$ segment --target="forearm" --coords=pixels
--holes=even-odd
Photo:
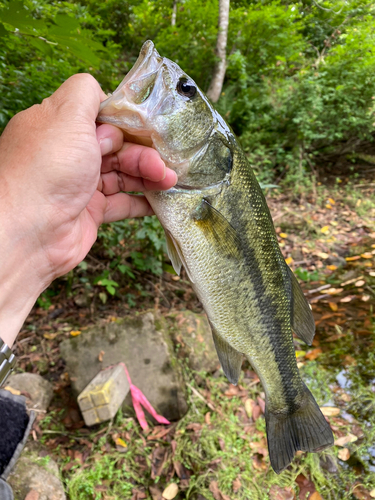
[[[0,232],[0,337],[8,346],[12,346],[24,322],[40,294],[48,285],[48,280],[41,275],[41,267],[38,261],[38,256],[31,251],[26,238],[19,235],[15,236],[11,236],[5,231],[3,226]]]

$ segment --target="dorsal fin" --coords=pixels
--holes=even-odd
[[[291,319],[292,327],[297,336],[309,345],[311,345],[315,334],[315,323],[311,308],[293,272],[288,266],[292,287],[292,317]]]

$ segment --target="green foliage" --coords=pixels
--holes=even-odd
[[[222,95],[217,106],[239,137],[261,182],[268,188],[281,183],[292,185],[297,193],[311,188],[308,173],[316,170],[323,161],[327,164],[335,161],[330,159],[344,151],[355,170],[355,151],[363,141],[373,141],[375,101],[375,32],[374,5],[364,0],[295,0],[232,0],[231,5],[227,53],[228,66]],[[210,82],[216,58],[215,46],[218,29],[218,0],[179,0],[176,26],[171,26],[172,0],[109,0],[102,2],[87,0],[57,2],[53,0],[0,0],[0,130],[16,112],[43,100],[73,73],[88,71],[97,78],[105,91],[113,91],[137,58],[142,43],[147,39],[153,39],[160,53],[174,60],[206,90]],[[164,259],[163,231],[155,219],[147,218],[143,221],[125,221],[101,228],[93,254],[106,265],[92,275],[92,269],[79,268],[78,277],[86,287],[100,287],[102,301],[118,293],[122,286],[135,280],[137,272],[161,273]],[[40,306],[48,308],[48,299],[41,299]],[[71,277],[67,287],[73,287]]]

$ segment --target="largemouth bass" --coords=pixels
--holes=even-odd
[[[124,130],[127,137],[144,144],[151,142],[168,166],[176,171],[179,183],[171,190],[144,193],[165,230],[169,256],[177,274],[184,267],[209,319],[218,356],[224,372],[231,383],[237,384],[244,355],[248,359],[261,380],[266,396],[266,425],[269,454],[272,467],[278,473],[288,466],[297,450],[318,451],[334,443],[332,432],[311,393],[302,380],[297,367],[292,335],[292,331],[310,345],[316,332],[311,309],[294,275],[283,258],[264,196],[245,155],[229,127],[195,83],[177,64],[159,55],[152,42],[143,44],[138,60],[117,89],[101,106],[97,121],[114,124]]]

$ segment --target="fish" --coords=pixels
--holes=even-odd
[[[197,85],[176,63],[159,55],[151,40],[144,43],[137,61],[116,90],[101,105],[97,119],[100,123],[110,123],[122,129],[127,139],[154,147],[169,168],[177,172],[178,184],[166,191],[150,191],[144,193],[165,231],[168,254],[176,273],[180,274],[183,266],[208,317],[217,354],[225,375],[232,384],[238,384],[242,363],[245,356],[257,374],[264,388],[266,429],[270,463],[276,473],[283,471],[291,462],[297,450],[317,452],[333,444],[332,431],[313,396],[299,374],[293,341],[293,332],[310,346],[316,330],[311,309],[295,276],[283,258],[266,200],[246,156],[231,129]]]

